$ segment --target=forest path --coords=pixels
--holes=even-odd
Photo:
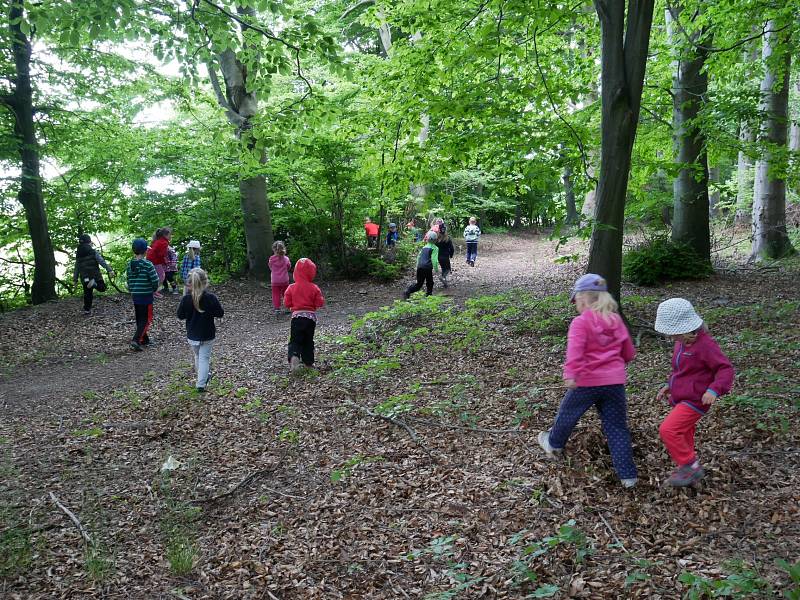
[[[0,327],[4,332],[0,347],[0,409],[19,415],[46,408],[58,412],[69,409],[66,398],[79,397],[90,390],[98,392],[124,388],[141,380],[149,372],[167,372],[187,364],[189,357],[182,324],[173,318],[180,296],[168,296],[156,301],[152,336],[156,345],[142,353],[131,352],[127,342],[134,326],[129,299],[122,295],[96,298],[93,316],[86,318],[80,314],[81,298],[72,298],[42,306],[28,308],[0,316]],[[276,318],[272,312],[270,290],[248,281],[231,281],[215,288],[226,310],[225,322],[220,326],[211,360],[246,372],[249,377],[260,379],[285,372],[285,346],[288,333],[288,317]],[[450,289],[443,290],[437,277],[435,293],[448,295],[459,301],[474,296],[494,293],[541,280],[564,279],[563,268],[557,277],[553,267],[554,243],[544,236],[526,233],[518,235],[484,235],[475,268],[465,265],[463,242],[456,248]],[[367,281],[342,281],[320,282],[328,305],[320,313],[319,335],[344,332],[352,319],[399,299],[408,280],[404,279],[390,284],[377,284]]]

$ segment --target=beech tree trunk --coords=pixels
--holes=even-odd
[[[562,183],[564,187],[566,210],[566,224],[573,224],[578,223],[579,217],[576,206],[574,187],[574,182],[572,176],[572,169],[570,165],[565,165],[562,174]]]
[[[248,71],[232,50],[228,49],[218,55],[219,67],[223,76],[225,87],[224,94],[219,82],[215,65],[208,64],[209,75],[219,103],[225,110],[229,121],[235,127],[236,135],[243,145],[247,152],[257,152],[252,133],[252,120],[258,111],[258,101],[255,93],[248,88]],[[250,275],[260,280],[265,280],[268,274],[268,262],[273,241],[270,209],[267,196],[265,175],[244,173],[239,183],[240,197],[247,250],[248,268]],[[244,16],[252,16],[252,9],[240,9],[239,13]],[[259,156],[259,164],[265,164],[266,156],[262,150]]]
[[[716,217],[719,213],[719,204],[721,197],[719,188],[717,187],[720,182],[721,173],[721,169],[718,165],[713,167],[709,167],[709,217]]]
[[[666,13],[670,42],[675,51],[672,91],[673,99],[673,142],[675,157],[679,170],[673,184],[673,197],[672,240],[690,245],[705,261],[710,261],[709,198],[708,186],[709,176],[705,135],[696,122],[708,92],[708,77],[703,68],[709,52],[703,49],[710,47],[711,38],[702,31],[687,33],[694,43],[700,39],[700,44],[681,44],[682,40],[673,30],[672,19],[681,13],[681,7],[667,8]]]
[[[600,175],[597,190],[596,222],[591,237],[588,270],[606,278],[611,293],[616,299],[620,299],[624,212],[631,158],[638,122],[655,0],[628,0],[627,12],[625,0],[595,0],[595,6],[601,25],[602,54],[601,59],[601,98],[602,102]]]
[[[21,164],[21,176],[18,200],[24,209],[31,239],[34,256],[34,269],[31,300],[34,305],[56,298],[55,284],[56,280],[55,261],[43,196],[40,169],[39,148],[35,129],[33,99],[30,71],[32,49],[30,40],[21,30],[20,21],[24,14],[24,0],[11,0],[8,18],[16,73],[12,81],[13,93],[2,97],[2,103],[10,109],[14,123],[14,131]]]
[[[777,32],[781,25],[775,21],[770,21],[767,26],[767,33],[763,36],[762,59],[765,64],[765,71],[761,86],[759,110],[764,117],[758,138],[763,152],[756,164],[755,186],[753,204],[753,238],[751,260],[780,258],[794,252],[786,230],[786,192],[785,169],[785,151],[787,142],[789,85],[791,53],[790,39],[786,29]],[[780,71],[775,69],[776,63],[774,55],[780,55],[779,63]]]
[[[737,196],[736,201],[735,224],[741,224],[748,223],[751,221],[754,186],[753,163],[746,149],[741,148],[738,153],[737,168]],[[743,121],[740,125],[739,139],[742,146],[746,147],[752,145],[755,140],[755,130],[747,121]]]

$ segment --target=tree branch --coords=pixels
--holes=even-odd
[[[270,40],[277,42],[292,50],[299,52],[300,48],[273,34],[267,30],[249,23],[237,15],[226,10],[225,8],[214,3],[210,0],[203,0],[205,3],[221,12],[230,19],[236,22],[241,26],[243,31],[250,29],[259,33]]]
[[[215,66],[209,61],[206,66],[209,73],[209,77],[219,105],[226,110],[227,115],[231,121],[240,127],[246,122],[246,119],[240,115],[231,107],[222,91],[220,83],[217,75]]]

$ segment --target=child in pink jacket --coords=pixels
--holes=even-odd
[[[563,371],[564,382],[569,391],[562,401],[554,423],[550,430],[539,432],[538,443],[548,455],[560,454],[580,418],[592,405],[597,408],[610,451],[614,468],[625,488],[636,486],[637,472],[632,456],[631,438],[627,423],[627,410],[625,389],[627,364],[635,357],[635,350],[626,327],[618,313],[618,304],[608,292],[606,281],[597,274],[587,274],[576,281],[571,298],[579,315],[571,323],[568,334],[567,356]]]
[[[271,274],[271,282],[272,300],[276,318],[280,313],[281,301],[289,285],[289,271],[291,268],[291,262],[286,253],[285,244],[281,241],[275,241],[272,246],[273,254],[269,259],[268,264]]]
[[[658,392],[657,399],[667,399],[673,408],[659,428],[659,434],[671,457],[678,467],[667,480],[668,485],[679,487],[691,485],[703,477],[704,471],[697,458],[694,446],[694,436],[697,422],[703,417],[717,398],[729,392],[734,382],[734,370],[731,363],[714,339],[709,335],[702,319],[695,311],[690,302],[681,298],[672,298],[661,303],[658,307],[655,328],[658,332],[668,336],[675,341],[672,362],[672,374],[668,383]]]

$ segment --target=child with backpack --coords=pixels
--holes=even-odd
[[[291,261],[286,254],[286,249],[285,244],[281,241],[275,241],[272,246],[273,254],[269,259],[268,264],[271,274],[271,285],[273,306],[276,317],[280,315],[281,302],[290,283],[289,276],[289,272],[291,269]]]
[[[207,289],[209,284],[206,272],[200,268],[195,268],[189,272],[186,284],[187,292],[182,298],[177,311],[178,319],[186,321],[187,340],[193,352],[194,364],[196,375],[196,388],[200,393],[204,392],[212,378],[212,374],[210,370],[210,360],[211,352],[216,333],[215,319],[224,317],[224,311],[217,297]]]
[[[187,245],[187,251],[182,260],[181,273],[181,277],[185,284],[187,283],[189,272],[193,269],[201,267],[200,251],[201,247],[200,242],[196,240],[191,240]]]
[[[655,327],[656,331],[670,337],[674,342],[672,361],[672,373],[667,384],[662,387],[656,396],[658,400],[666,399],[672,408],[669,414],[660,425],[659,434],[670,456],[677,467],[666,482],[669,486],[680,487],[692,485],[704,476],[704,470],[697,458],[694,445],[694,438],[697,422],[706,414],[718,397],[731,391],[735,376],[732,364],[709,333],[703,321],[689,301],[682,298],[673,298],[663,302],[658,306]]]
[[[606,281],[597,274],[587,274],[576,281],[571,297],[579,315],[570,323],[563,376],[568,392],[562,401],[551,430],[539,432],[538,443],[548,455],[562,454],[567,441],[580,418],[590,407],[595,406],[600,416],[615,470],[624,487],[629,488],[637,484],[637,471],[632,458],[631,438],[627,423],[627,410],[625,389],[627,364],[635,357],[635,350],[627,329],[618,312],[618,304],[608,292]]]
[[[93,248],[90,235],[82,234],[79,238],[79,244],[76,251],[76,257],[73,278],[76,283],[80,279],[83,289],[83,313],[87,315],[91,314],[93,299],[93,293],[95,289],[99,292],[104,292],[107,288],[100,271],[100,265],[104,268],[110,277],[114,277],[114,272],[106,262],[100,253]]]
[[[475,217],[470,217],[468,226],[464,230],[463,234],[466,244],[466,260],[467,264],[473,267],[475,266],[475,261],[477,258],[478,243],[481,235],[481,230],[477,225],[477,221]]]
[[[294,271],[295,282],[287,287],[284,298],[284,305],[292,312],[288,350],[288,357],[290,372],[295,372],[300,368],[301,363],[308,367],[312,367],[314,363],[314,337],[317,321],[316,311],[326,303],[319,287],[313,283],[317,270],[316,265],[309,258],[302,258],[297,261]]]
[[[131,295],[134,306],[136,323],[136,331],[130,345],[135,351],[140,351],[151,343],[148,333],[153,320],[153,308],[154,294],[160,286],[159,277],[153,264],[145,258],[148,247],[147,242],[141,238],[137,238],[132,242],[133,259],[128,262],[126,270],[128,289]]]
[[[168,246],[167,251],[167,256],[165,266],[165,278],[163,284],[163,293],[178,294],[176,277],[178,269],[177,264],[178,258],[177,253],[172,246]]]
[[[438,251],[438,262],[441,269],[440,274],[440,278],[444,288],[449,288],[449,283],[448,278],[451,271],[451,259],[454,255],[454,246],[451,237],[447,234],[445,224],[442,222],[439,226],[439,235],[436,244]]]
[[[436,244],[438,237],[438,233],[432,230],[426,234],[425,239],[427,243],[423,246],[418,255],[416,274],[417,283],[409,285],[404,292],[404,297],[407,301],[413,293],[419,291],[426,284],[426,295],[430,296],[432,293],[434,282],[433,276],[434,270],[438,272],[439,268],[439,260],[438,258],[439,250]]]

